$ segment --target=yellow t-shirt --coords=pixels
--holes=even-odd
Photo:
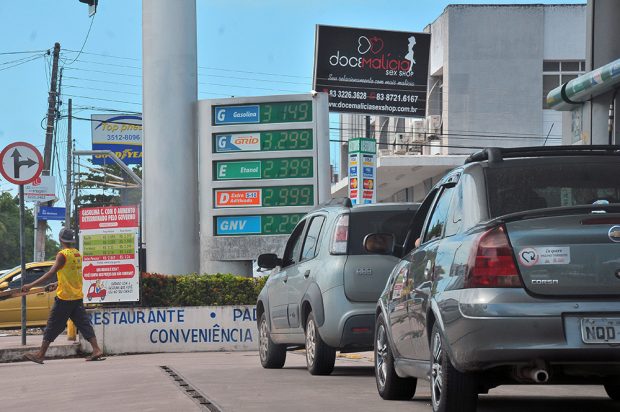
[[[68,248],[60,251],[60,252],[65,258],[65,263],[62,269],[58,271],[57,276],[58,280],[57,295],[58,298],[64,300],[74,300],[83,299],[82,282],[82,258],[80,252],[74,248]]]

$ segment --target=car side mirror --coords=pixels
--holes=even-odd
[[[364,238],[363,243],[364,248],[368,253],[377,254],[393,254],[394,251],[395,237],[392,233],[373,233],[368,235]]]
[[[260,268],[270,270],[282,265],[282,259],[278,258],[277,254],[269,253],[259,255],[257,260],[257,264]]]
[[[0,283],[0,290],[4,290],[8,288],[9,287],[9,283],[7,282],[4,282]]]

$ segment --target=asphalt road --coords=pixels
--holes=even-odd
[[[382,401],[377,394],[370,359],[338,359],[334,373],[329,376],[315,377],[308,374],[302,354],[289,352],[285,368],[280,370],[267,370],[260,368],[257,352],[202,353],[138,355],[109,357],[103,362],[86,362],[82,359],[50,360],[44,365],[29,363],[0,364],[0,409],[13,412],[38,410],[63,411],[70,409],[97,411],[194,411],[207,410],[194,400],[204,396],[223,412],[266,411],[274,412],[337,411],[430,411],[430,395],[427,382],[420,382],[416,396],[410,401]],[[480,396],[479,411],[540,412],[561,412],[620,411],[620,405],[608,400],[601,386],[511,386],[494,389],[489,394]]]

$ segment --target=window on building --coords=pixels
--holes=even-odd
[[[543,109],[548,109],[546,98],[549,92],[555,88],[577,77],[585,72],[585,61],[574,61],[543,61]]]

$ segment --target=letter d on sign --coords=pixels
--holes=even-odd
[[[219,193],[219,199],[218,203],[219,205],[223,205],[228,203],[230,199],[230,195],[227,193]]]

